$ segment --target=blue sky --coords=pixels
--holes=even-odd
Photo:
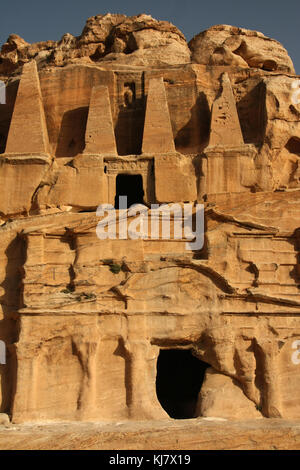
[[[215,24],[228,24],[257,30],[281,42],[287,49],[294,63],[297,73],[300,74],[300,49],[299,45],[300,33],[300,0],[253,0],[249,1],[237,0],[173,0],[167,1],[157,0],[48,0],[15,0],[4,3],[1,8],[0,21],[0,44],[3,44],[11,33],[16,33],[29,42],[35,42],[50,39],[58,40],[66,31],[75,35],[80,35],[87,18],[96,14],[115,13],[122,13],[130,16],[141,13],[151,14],[155,19],[167,20],[175,24],[185,35],[188,40],[201,31]]]

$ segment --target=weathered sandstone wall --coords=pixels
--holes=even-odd
[[[159,366],[164,350],[190,351],[199,362],[204,381],[196,399],[187,392],[182,406],[187,416],[215,416],[233,419],[275,418],[300,419],[300,367],[297,349],[300,339],[300,107],[292,99],[296,77],[291,60],[281,45],[259,33],[226,26],[216,26],[195,37],[188,45],[179,29],[166,22],[159,22],[146,15],[130,18],[120,15],[90,17],[80,37],[65,35],[60,42],[29,44],[13,34],[3,46],[0,55],[0,74],[7,87],[6,104],[0,104],[0,184],[0,275],[1,283],[0,339],[7,344],[7,363],[0,366],[0,411],[9,414],[14,422],[49,420],[85,420],[168,419],[173,416],[161,402],[168,399],[170,408],[179,406],[168,387],[159,395]],[[205,245],[197,251],[186,250],[186,239],[100,240],[95,233],[99,219],[94,212],[101,203],[115,204],[120,176],[139,176],[145,205],[157,203],[205,204]],[[128,185],[124,192],[134,198],[139,189]]]

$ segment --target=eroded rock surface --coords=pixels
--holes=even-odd
[[[203,32],[196,36],[190,41],[189,46],[192,52],[192,61],[199,64],[216,65],[224,65],[259,68],[264,70],[273,71],[279,71],[289,73],[294,73],[294,69],[293,64],[286,50],[278,41],[269,38],[259,32],[231,26],[227,25],[216,25]]]
[[[100,61],[117,62],[122,64],[147,66],[169,64],[181,64],[190,62],[190,52],[184,36],[175,26],[168,22],[155,20],[149,15],[143,14],[131,17],[115,14],[107,14],[92,17],[88,19],[81,35],[77,37],[67,33],[58,41],[46,41],[30,44],[15,34],[11,35],[2,47],[0,55],[1,62],[0,67],[0,74],[10,73],[21,65],[32,59],[36,60],[40,67],[49,64],[56,66],[62,66],[75,61],[79,61],[92,64]]]
[[[120,422],[116,424],[98,423],[74,423],[13,425],[9,427],[0,427],[0,447],[4,450],[114,450],[118,451],[127,450],[228,450],[298,450],[300,444],[299,421],[291,421],[271,419],[267,420],[254,420],[235,422],[213,418],[202,418],[193,420],[138,422]]]
[[[175,26],[144,15],[128,18],[123,15],[100,15],[89,19],[80,37],[65,35],[61,41],[30,45],[15,35],[2,47],[0,71],[6,82],[6,103],[0,105],[0,217],[0,280],[1,287],[0,340],[6,343],[7,362],[0,365],[0,411],[9,414],[13,422],[61,420],[72,421],[165,420],[206,416],[228,419],[267,418],[299,419],[300,401],[296,392],[300,384],[300,263],[300,106],[295,99],[299,79],[284,48],[261,34],[227,26],[212,27],[191,41],[192,60],[184,37]],[[166,239],[159,228],[132,238],[124,234],[123,219],[116,221],[115,237],[99,239],[99,223],[105,212],[96,211],[99,205],[108,204],[137,227],[135,215],[119,209],[118,197],[125,194],[131,203],[142,203],[158,224],[163,220],[150,205],[178,203],[176,217],[171,217],[170,226],[182,229],[186,220],[197,222],[196,204],[203,204],[205,217],[203,241],[195,250],[186,233]],[[184,218],[184,204],[190,204],[191,212]]]

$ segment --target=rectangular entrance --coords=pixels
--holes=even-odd
[[[133,175],[131,174],[118,174],[116,180],[116,188],[115,205],[115,209],[119,209],[119,196],[127,196],[127,208],[134,204],[144,204],[144,195],[143,182],[142,175],[138,174]]]

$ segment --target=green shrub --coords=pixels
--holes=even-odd
[[[81,302],[83,300],[91,300],[96,299],[96,295],[93,293],[87,293],[83,292],[79,294],[76,298],[77,301]]]
[[[66,288],[61,290],[61,293],[69,294],[73,292],[75,290],[73,289],[72,289],[69,287]]]
[[[121,271],[122,267],[121,265],[115,263],[111,263],[113,264],[110,264],[110,271],[115,274],[117,274]]]

